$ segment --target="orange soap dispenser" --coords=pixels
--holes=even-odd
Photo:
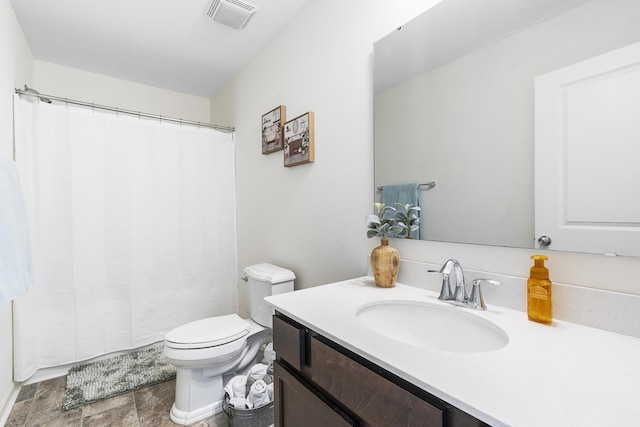
[[[528,316],[529,320],[545,324],[552,324],[552,284],[549,278],[549,272],[543,262],[548,259],[546,255],[532,255],[531,258],[534,259],[534,264],[530,270],[530,276],[528,280],[527,287]]]

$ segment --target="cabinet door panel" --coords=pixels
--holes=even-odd
[[[278,357],[285,360],[297,370],[302,370],[304,363],[304,356],[305,330],[295,326],[283,320],[276,316],[273,316],[273,343],[274,349]]]
[[[310,366],[305,370],[311,381],[326,391],[338,401],[364,421],[368,426],[409,427],[415,426],[442,427],[444,423],[444,414],[442,410],[421,399],[408,391],[372,371],[322,342],[316,337],[310,337]]]
[[[274,378],[275,410],[274,419],[276,427],[341,427],[358,426],[357,422],[340,413],[327,402],[291,374],[279,363],[274,362]]]

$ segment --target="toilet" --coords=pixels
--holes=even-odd
[[[272,310],[263,300],[268,296],[293,291],[295,275],[292,271],[267,263],[261,263],[244,268],[242,279],[247,282],[246,293],[250,319],[244,319],[235,314],[207,318],[191,322],[176,328],[166,334],[164,344],[164,355],[176,368],[176,387],[175,400],[170,412],[170,418],[174,423],[188,425],[218,413],[222,410],[224,381],[223,376],[250,367],[254,362],[262,345],[271,342]]]

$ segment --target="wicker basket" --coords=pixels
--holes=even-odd
[[[231,407],[229,404],[228,395],[225,395],[225,399],[223,402],[223,410],[228,416],[228,423],[229,427],[266,427],[273,426],[274,422],[274,402],[270,402],[270,403],[261,407],[252,409],[242,409]]]

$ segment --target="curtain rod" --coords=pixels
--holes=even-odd
[[[54,101],[85,107],[130,115],[141,118],[141,117],[181,124],[183,124],[205,128],[209,128],[225,132],[234,132],[235,128],[231,127],[205,123],[200,122],[169,117],[153,114],[107,106],[55,96],[45,94],[41,94],[33,89],[26,86],[24,90],[15,88],[15,93],[24,96],[31,96],[38,97],[41,101],[50,103]]]

